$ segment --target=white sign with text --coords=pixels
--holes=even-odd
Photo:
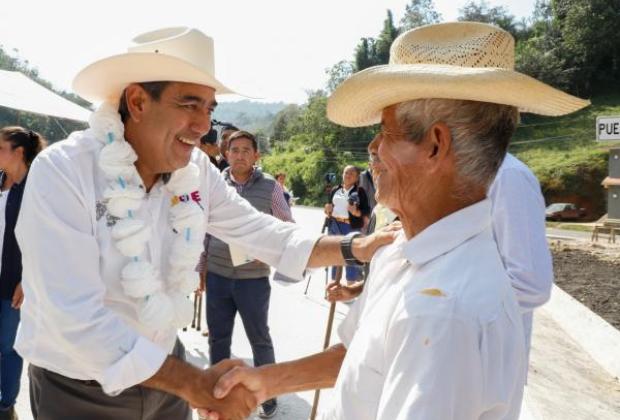
[[[620,116],[599,116],[596,120],[596,137],[597,141],[620,141]]]

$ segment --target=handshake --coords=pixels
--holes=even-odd
[[[261,375],[261,368],[248,367],[243,361],[226,359],[202,372],[202,378],[196,386],[190,386],[183,397],[189,402],[192,407],[197,409],[201,419],[216,420],[234,420],[247,418],[259,404],[275,396],[269,394],[266,375]]]

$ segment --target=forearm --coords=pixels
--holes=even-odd
[[[322,236],[316,243],[309,258],[307,266],[308,268],[344,265],[345,262],[340,249],[340,241],[342,240],[342,236]]]
[[[272,398],[284,394],[316,389],[329,388],[334,386],[344,358],[346,354],[346,349],[342,344],[338,344],[329,348],[322,352],[300,359],[288,362],[262,366],[257,368],[260,374],[265,380],[267,397]]]
[[[191,398],[190,392],[192,384],[193,385],[202,378],[202,371],[188,363],[182,361],[174,356],[168,356],[159,370],[153,376],[146,380],[140,384],[146,387],[161,390],[177,396],[190,402]],[[210,391],[210,388],[205,388],[206,393]]]

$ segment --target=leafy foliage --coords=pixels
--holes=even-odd
[[[479,2],[471,1],[460,10],[459,20],[471,20],[498,25],[512,34],[516,41],[516,69],[555,87],[585,96],[605,90],[605,95],[598,94],[592,98],[594,106],[563,118],[545,118],[526,114],[514,137],[511,151],[530,166],[539,178],[546,197],[578,195],[597,204],[596,212],[605,212],[605,191],[600,185],[607,172],[607,151],[594,141],[594,122],[597,115],[620,115],[620,31],[614,29],[620,4],[620,0],[539,0],[530,19],[519,21],[503,6],[492,7],[484,0]],[[410,0],[399,27],[395,27],[391,12],[387,13],[381,33],[374,37],[363,37],[355,47],[353,62],[342,60],[329,69],[326,91],[311,92],[305,105],[286,107],[275,117],[272,155],[264,158],[263,163],[267,171],[287,171],[292,188],[305,204],[319,204],[323,202],[324,174],[328,172],[340,173],[345,164],[365,165],[366,146],[377,130],[373,127],[353,129],[336,126],[327,120],[325,110],[328,93],[351,74],[374,65],[387,63],[389,56],[389,46],[396,35],[412,28],[440,21],[441,17],[436,11],[432,0]]]
[[[403,17],[400,22],[400,31],[403,32],[418,27],[441,22],[442,18],[441,14],[436,11],[432,0],[412,0],[407,6]]]

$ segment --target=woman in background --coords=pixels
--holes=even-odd
[[[14,231],[18,216],[29,167],[36,155],[45,147],[46,143],[42,136],[35,132],[14,126],[0,129],[0,291],[0,420],[18,420],[14,407],[19,390],[22,367],[22,359],[13,348],[20,317],[20,309],[23,299],[23,293],[21,285],[22,266],[21,261],[21,253],[16,240]]]
[[[350,165],[345,167],[342,176],[342,183],[330,191],[329,201],[325,206],[325,212],[329,220],[329,234],[334,235],[346,235],[352,232],[359,232],[363,230],[368,223],[370,212],[367,196],[365,190],[358,185],[360,173],[360,169],[354,166]],[[347,283],[351,285],[362,279],[362,267],[346,266],[345,270]],[[332,280],[335,280],[336,272],[335,267],[332,271]]]

